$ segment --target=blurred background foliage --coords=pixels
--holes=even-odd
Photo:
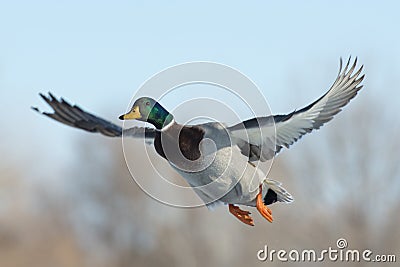
[[[75,144],[76,158],[59,171],[60,179],[65,179],[63,188],[54,189],[45,183],[29,182],[29,165],[21,169],[18,161],[8,161],[6,157],[1,163],[0,250],[1,266],[211,266],[257,266],[256,252],[266,244],[271,248],[278,249],[308,248],[323,249],[333,246],[338,238],[346,238],[352,248],[370,249],[377,253],[396,253],[400,251],[399,212],[400,169],[396,161],[400,147],[398,136],[400,124],[385,128],[391,120],[385,112],[377,113],[383,106],[362,96],[362,91],[360,99],[323,130],[327,137],[314,143],[319,133],[305,137],[302,145],[295,146],[289,153],[285,151],[276,159],[269,176],[283,181],[295,197],[295,202],[289,205],[277,204],[272,207],[275,218],[274,223],[269,224],[254,212],[256,227],[247,227],[229,214],[226,207],[220,207],[211,212],[204,208],[184,209],[167,206],[155,201],[140,190],[130,176],[123,157],[120,139],[92,139],[90,134],[83,134]],[[268,263],[271,267],[279,263]]]

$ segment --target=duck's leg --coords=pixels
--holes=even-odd
[[[257,209],[264,218],[268,220],[268,221],[272,223],[273,219],[272,215],[272,211],[263,203],[262,194],[262,185],[260,185],[259,188],[259,192],[256,199],[256,205]]]
[[[229,209],[230,213],[231,213],[242,222],[248,225],[254,226],[254,223],[252,217],[248,214],[252,214],[250,212],[241,210],[239,207],[232,204],[229,204]]]

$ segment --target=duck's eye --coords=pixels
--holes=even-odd
[[[147,101],[145,104],[146,106],[150,106],[150,102]]]

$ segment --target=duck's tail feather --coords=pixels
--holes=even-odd
[[[278,201],[279,202],[290,203],[294,201],[294,200],[292,196],[286,189],[281,186],[283,184],[278,181],[270,179],[265,179],[264,181],[265,185],[266,193],[263,200],[265,205],[269,205],[273,203]]]

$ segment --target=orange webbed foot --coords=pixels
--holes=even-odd
[[[248,225],[253,226],[254,226],[254,222],[252,218],[249,214],[251,214],[250,212],[242,210],[239,207],[232,204],[229,204],[229,209],[230,213],[231,213],[242,222]]]
[[[273,219],[272,214],[271,208],[270,210],[263,202],[262,195],[262,185],[260,185],[259,188],[259,192],[257,196],[256,203],[257,210],[259,211],[262,216],[270,222],[272,223]]]

